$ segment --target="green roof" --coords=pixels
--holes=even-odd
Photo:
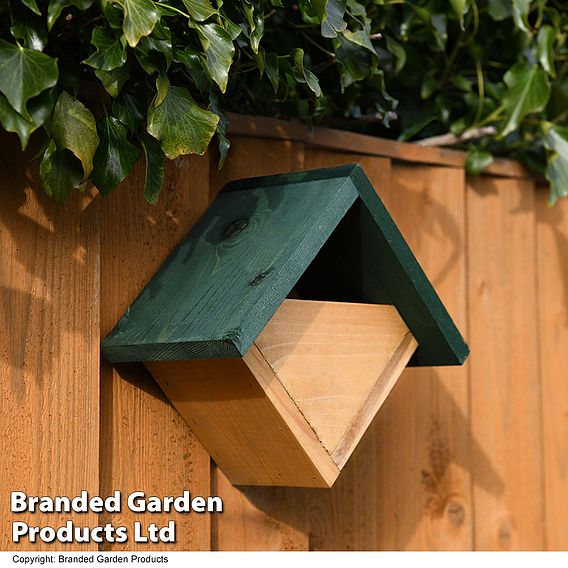
[[[293,287],[303,299],[394,304],[420,345],[410,364],[431,366],[461,364],[468,355],[468,347],[359,164],[241,180],[228,184],[181,244],[166,261],[103,342],[102,350],[110,362],[239,357],[245,354]]]

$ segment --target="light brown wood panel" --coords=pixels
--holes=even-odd
[[[286,299],[243,357],[160,361],[146,361],[146,366],[219,466],[234,485],[247,485],[298,487],[330,487],[417,347],[417,343],[394,306]]]
[[[210,496],[210,472],[209,457],[177,412],[142,365],[118,365],[114,367],[104,362],[102,374],[101,456],[101,491],[105,494],[119,488],[125,496],[133,490],[145,491],[147,495],[179,495],[186,488],[194,495]],[[167,165],[165,185],[156,207],[145,204],[142,193],[144,181],[143,164],[138,164],[132,175],[102,202],[101,255],[101,336],[109,332],[119,318],[209,204],[209,156],[179,159]],[[132,527],[134,521],[165,523],[169,520],[175,520],[177,542],[169,550],[205,550],[210,548],[210,514],[134,514],[124,507],[121,513],[113,516],[112,522]],[[126,544],[113,546],[113,549],[162,549],[151,544],[137,544],[130,539]]]
[[[467,195],[468,221],[468,295],[470,319],[470,345],[472,352],[470,365],[472,442],[482,445],[486,460],[472,459],[474,470],[475,547],[484,550],[541,549],[545,547],[544,530],[541,401],[541,391],[537,360],[538,348],[536,293],[535,209],[534,186],[531,182],[490,178],[470,179]]]
[[[228,113],[229,123],[229,135],[250,136],[256,138],[302,142],[311,150],[342,153],[356,152],[360,155],[389,158],[402,162],[418,164],[429,164],[433,166],[448,166],[464,169],[467,153],[442,147],[428,146],[379,138],[375,136],[328,128],[319,127],[312,129],[299,120],[288,120]],[[518,161],[500,158],[496,158],[485,170],[483,174],[519,178],[534,178],[535,176]]]
[[[391,195],[391,161],[386,158],[368,156],[361,154],[346,152],[335,152],[306,147],[305,152],[305,169],[310,169],[337,166],[352,163],[359,163],[363,168],[365,172],[384,204],[388,209],[390,205]]]
[[[404,369],[418,345],[394,306],[286,299],[254,343],[321,443],[338,467],[342,468]]]
[[[330,492],[312,491],[310,497],[310,521],[311,547],[315,549],[382,550],[421,549],[425,550],[468,549],[472,548],[472,523],[467,372],[463,368],[406,369]],[[464,172],[460,169],[393,164],[387,207],[462,332],[466,334],[465,283],[465,237]],[[377,187],[371,163],[365,170]],[[477,447],[472,450],[480,457],[482,451]],[[319,151],[315,160],[323,161]]]
[[[37,161],[31,164],[32,153],[22,156],[17,138],[4,133],[0,138],[0,166],[2,173],[2,189],[0,193],[0,369],[1,432],[0,441],[0,550],[52,550],[55,545],[43,543],[33,544],[24,538],[19,544],[12,543],[12,521],[23,521],[32,526],[62,526],[69,519],[81,526],[98,524],[97,514],[76,514],[10,513],[10,491],[23,491],[32,496],[78,495],[84,489],[96,496],[99,488],[98,445],[99,419],[99,317],[98,295],[99,275],[99,205],[90,192],[73,195],[62,209],[43,194],[38,183]],[[57,550],[74,550],[86,546],[77,544],[57,544]],[[96,543],[85,548],[97,550]]]
[[[305,513],[305,498],[300,490],[285,488],[235,488],[227,479],[218,468],[214,467],[213,476],[212,493],[222,496],[225,506],[225,513],[212,518],[212,546],[217,550],[306,550],[308,546],[307,521]],[[232,136],[230,153],[222,170],[217,172],[216,160],[212,161],[211,197],[213,198],[224,184],[231,180],[303,169],[304,165],[303,145],[294,142],[249,138]]]
[[[538,301],[540,348],[540,365],[543,401],[545,513],[547,548],[551,550],[568,550],[568,347],[568,199],[561,200],[551,208],[547,203],[549,188],[540,186],[536,193],[537,217],[537,253]]]

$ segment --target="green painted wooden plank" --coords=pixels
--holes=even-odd
[[[103,343],[103,350],[108,359],[114,362],[240,356],[246,352],[294,285],[306,299],[334,300],[394,304],[420,344],[412,362],[416,365],[446,365],[463,363],[469,352],[466,344],[360,166],[349,165],[338,167],[242,180],[227,185],[185,241],[166,262]]]
[[[353,166],[317,172],[273,176],[229,184],[191,231],[187,238],[165,263],[103,342],[103,351],[111,362],[221,357],[243,356],[358,196],[349,174]]]
[[[361,198],[360,217],[362,271],[361,275],[362,295],[366,302],[377,303],[383,300],[386,292],[419,343],[419,345],[409,364],[420,366],[455,365],[463,364],[469,353],[469,348],[403,237],[363,171],[360,167],[353,174]]]

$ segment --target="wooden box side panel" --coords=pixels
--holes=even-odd
[[[288,412],[283,415],[244,361],[239,358],[178,361],[146,362],[147,367],[213,458],[232,482],[237,485],[277,485],[307,487],[329,487],[335,479],[324,470],[323,475],[299,441],[297,431],[290,427],[289,422],[296,422],[295,429],[303,428],[303,435],[311,436],[317,441],[301,414],[295,409],[297,417]],[[320,444],[319,457],[333,462]],[[283,389],[279,387],[277,379],[273,377],[270,388]],[[288,397],[283,391],[280,397]]]
[[[340,469],[344,466],[350,455],[416,349],[417,343],[394,306],[369,304],[286,299],[257,339],[257,346],[275,374]]]

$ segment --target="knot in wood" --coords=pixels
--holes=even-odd
[[[245,218],[240,218],[230,223],[226,228],[222,236],[226,239],[231,237],[241,232],[247,227],[249,223],[249,219]]]
[[[455,501],[451,501],[447,508],[447,515],[449,520],[454,526],[459,527],[464,523],[465,519],[465,510],[462,504]]]
[[[251,286],[255,286],[261,283],[266,277],[269,273],[270,272],[266,271],[258,274],[253,278],[251,279],[250,284]]]

